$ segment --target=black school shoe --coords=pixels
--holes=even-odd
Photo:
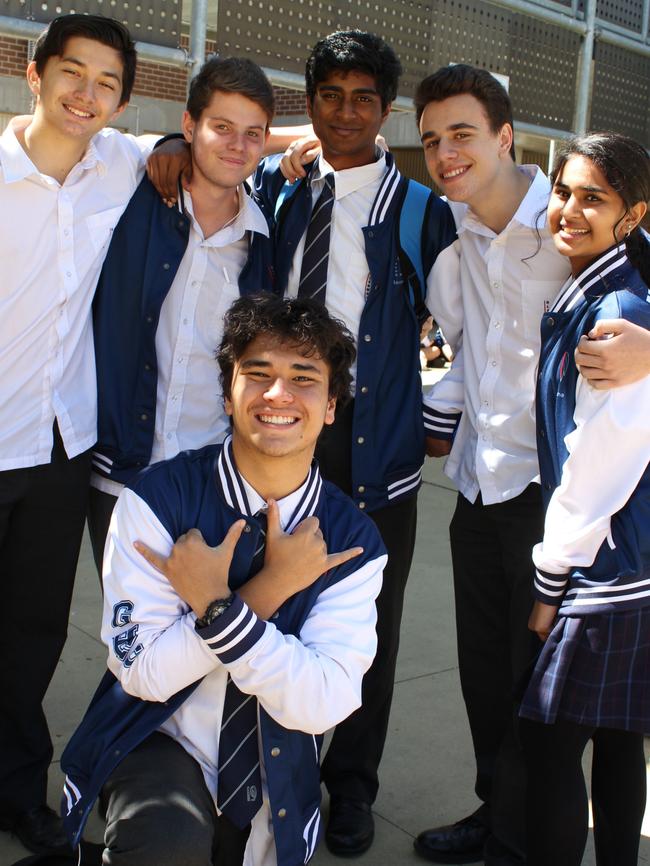
[[[102,866],[102,857],[104,846],[98,844],[82,841],[80,845],[80,850],[73,852],[70,848],[69,853],[58,854],[54,853],[46,854],[37,854],[20,860],[13,864],[13,866],[78,866]]]
[[[66,837],[60,817],[48,806],[44,804],[27,810],[17,817],[11,828],[12,832],[29,851],[38,854],[72,854],[72,850]]]
[[[414,848],[421,857],[435,863],[448,864],[465,864],[482,862],[485,843],[491,832],[475,813],[453,824],[426,830],[420,833],[414,841]]]
[[[326,846],[332,854],[341,857],[355,857],[359,856],[369,849],[374,839],[374,822],[370,804],[360,801],[337,796],[331,796],[329,817],[325,835]]]

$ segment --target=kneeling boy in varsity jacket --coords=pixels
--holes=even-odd
[[[228,312],[219,357],[226,410],[232,421],[232,434],[221,444],[182,454],[150,468],[120,495],[108,537],[104,566],[105,599],[102,637],[109,647],[109,669],[61,761],[67,775],[63,804],[67,828],[75,844],[97,795],[106,813],[104,866],[202,866],[212,863],[222,866],[296,866],[310,859],[320,836],[320,735],[360,706],[362,679],[376,652],[375,606],[386,558],[376,527],[336,487],[322,480],[312,455],[322,427],[333,422],[336,405],[347,397],[355,345],[349,333],[315,301],[264,296],[239,298]]]

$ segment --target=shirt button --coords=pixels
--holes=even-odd
[[[359,502],[359,508],[362,510],[364,510],[366,506],[366,504],[364,501],[360,501],[362,502]]]
[[[498,281],[494,281],[492,284],[493,288],[497,289],[500,287],[500,283]]]
[[[366,386],[362,386],[361,389],[360,388],[362,394],[367,394],[368,392],[368,387]]]
[[[492,368],[497,366],[497,363],[494,359],[491,363]]]
[[[359,436],[358,438],[357,436],[357,443],[361,445],[362,444],[364,443],[365,439],[363,436]]]
[[[287,810],[284,808],[280,808],[282,809],[279,809],[277,814],[279,819],[283,819],[285,818],[287,814]]]
[[[151,315],[147,315],[149,316],[146,316],[146,321],[147,323],[151,323],[153,322],[153,318]]]
[[[144,367],[145,371],[149,372],[152,368],[151,364],[147,363],[145,363]]]
[[[168,263],[164,263],[163,265],[163,269],[165,270],[169,270],[170,268],[170,264]]]
[[[281,752],[280,748],[276,747],[273,747],[270,753],[272,757],[277,757],[279,756]]]
[[[173,439],[172,438],[172,433],[168,433],[166,437],[169,440]]]
[[[547,320],[547,324],[552,327],[555,323],[555,319],[553,317],[549,317]]]
[[[64,229],[64,236],[69,236],[70,232],[69,233],[69,229]]]
[[[198,281],[195,280],[191,282],[192,287],[197,287],[195,286],[199,285]]]
[[[494,325],[495,328],[499,328],[500,326],[500,322],[495,322]]]
[[[371,342],[372,338],[373,337],[369,334],[365,334],[367,335],[364,335],[364,341],[368,343]]]
[[[70,278],[72,276],[71,271],[66,271],[66,277]]]
[[[251,532],[251,528],[250,525],[246,524],[243,530],[245,533],[249,533]]]
[[[360,485],[359,487],[358,485],[358,492],[360,493],[364,493],[365,491],[365,487],[364,485]]]
[[[543,429],[542,428],[539,432],[539,434],[542,439],[545,438],[545,430]]]
[[[148,415],[146,413],[142,413],[140,416],[140,420],[145,421],[149,420],[148,419]]]

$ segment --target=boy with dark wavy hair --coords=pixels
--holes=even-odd
[[[218,356],[231,432],[222,445],[210,445],[152,466],[121,494],[111,523],[104,565],[105,598],[102,637],[109,648],[109,669],[84,719],[64,754],[66,823],[76,844],[98,791],[106,811],[104,863],[108,866],[205,866],[289,866],[309,861],[321,836],[319,755],[323,732],[346,717],[361,704],[361,681],[376,651],[375,603],[386,558],[376,527],[335,486],[323,480],[313,456],[317,438],[349,394],[349,369],[355,355],[352,336],[314,300],[282,299],[268,294],[237,299],[227,314]]]

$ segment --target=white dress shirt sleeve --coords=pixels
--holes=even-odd
[[[458,240],[440,252],[427,278],[426,305],[455,354],[458,350],[463,330],[463,306],[460,273],[460,248]]]
[[[625,505],[635,489],[650,460],[650,376],[634,384],[606,391],[595,390],[579,376],[576,392],[575,429],[564,438],[569,454],[563,466],[560,484],[553,493],[546,514],[543,541],[533,548],[533,558],[537,572],[535,582],[536,598],[548,604],[560,605],[567,586],[566,574],[572,567],[591,566],[601,545],[610,534],[610,518]]]
[[[425,432],[427,436],[439,439],[452,439],[460,421],[464,406],[465,385],[464,380],[464,356],[461,339],[456,353],[449,369],[439,381],[423,393],[423,409]]]

